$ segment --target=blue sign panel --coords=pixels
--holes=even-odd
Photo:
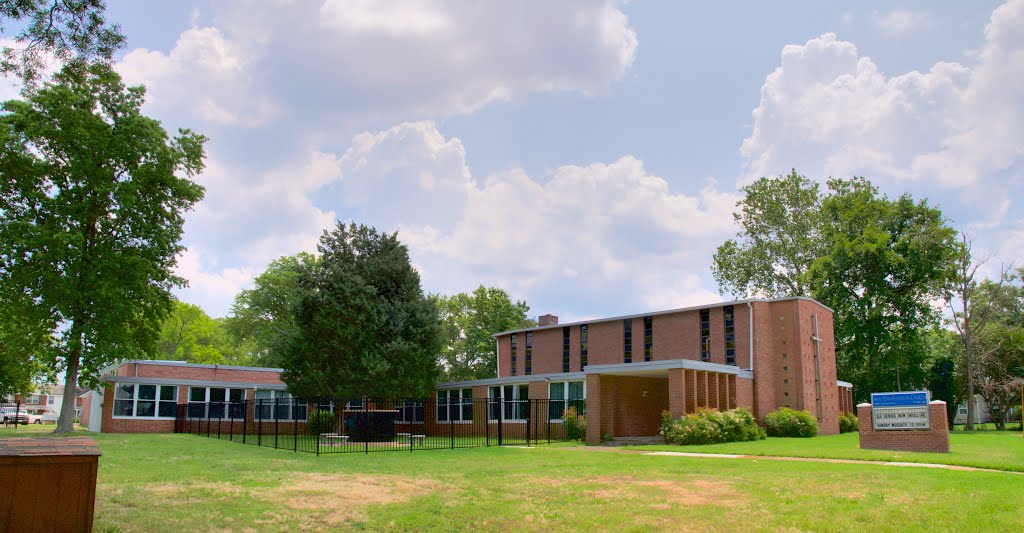
[[[872,407],[904,407],[929,406],[929,391],[915,391],[913,392],[871,393]]]

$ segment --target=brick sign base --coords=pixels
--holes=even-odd
[[[942,401],[932,401],[929,406],[931,423],[931,430],[887,430],[877,431],[873,429],[871,404],[860,404],[856,407],[859,425],[860,448],[865,449],[898,450],[903,451],[949,453],[949,431],[946,410],[946,403]]]

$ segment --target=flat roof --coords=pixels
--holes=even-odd
[[[658,311],[587,320],[526,328],[517,329],[500,332],[492,335],[492,338],[514,333],[560,328],[560,327],[573,326],[610,321],[632,319],[674,313],[690,311],[708,308],[747,304],[756,302],[767,303],[795,300],[807,300],[815,303],[834,313],[832,309],[809,297],[795,296],[790,297],[767,299],[754,298],[694,306]]]
[[[241,366],[191,363],[181,361],[161,360],[127,360],[122,362],[116,363],[105,368],[100,372],[103,374],[128,364],[181,367],[188,368],[217,369],[233,370],[256,371],[282,373],[283,369],[277,368]]]

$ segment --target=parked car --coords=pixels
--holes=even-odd
[[[34,424],[39,424],[39,425],[43,424],[43,414],[37,413],[29,413],[27,414],[29,421],[29,423]]]
[[[43,423],[48,424],[52,423],[56,424],[59,418],[59,414],[51,410],[47,410],[46,412],[42,414],[42,419]]]
[[[13,423],[20,423],[26,426],[29,422],[29,415],[24,409],[17,409],[14,407],[4,407],[0,409],[0,416],[2,419],[4,424]]]

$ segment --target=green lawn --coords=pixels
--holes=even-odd
[[[684,452],[844,459],[946,464],[1003,470],[1024,471],[1024,439],[1020,432],[1005,432],[986,431],[973,433],[959,432],[950,435],[950,453],[924,453],[860,449],[858,433],[814,437],[809,439],[791,438],[770,438],[761,441],[728,443],[713,445],[674,446],[668,445],[628,447],[637,450],[680,451]]]
[[[493,448],[321,456],[269,449],[188,435],[99,434],[94,436],[105,453],[100,460],[96,516],[96,531],[325,530],[337,529],[494,530],[791,530],[991,530],[1018,531],[1024,529],[1024,476],[1016,474],[890,467],[870,464],[841,464],[669,457],[561,447]]]

